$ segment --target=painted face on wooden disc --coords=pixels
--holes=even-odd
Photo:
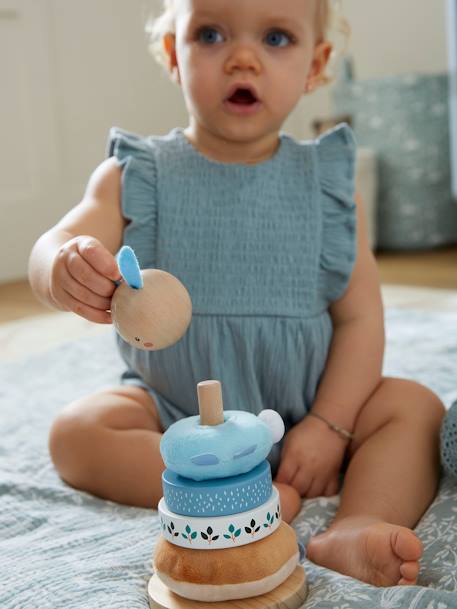
[[[113,294],[111,309],[113,322],[120,336],[127,342],[138,349],[147,350],[159,350],[175,344],[185,333],[190,323],[192,315],[192,303],[188,292],[184,285],[175,277],[169,273],[156,269],[147,269],[140,272],[144,286],[136,289],[125,282],[120,284]]]

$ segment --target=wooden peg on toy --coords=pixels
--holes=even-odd
[[[144,350],[159,350],[175,344],[186,332],[192,318],[192,303],[188,292],[184,285],[175,277],[171,274],[161,270],[155,269],[140,270],[135,254],[130,247],[124,246],[120,251],[118,257],[119,269],[124,281],[116,288],[111,301],[111,311],[114,325],[122,338],[134,347]]]
[[[208,380],[198,383],[197,388],[200,418],[200,425],[218,425],[224,423],[223,405],[221,383],[216,380]]]

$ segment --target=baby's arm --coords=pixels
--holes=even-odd
[[[376,263],[368,244],[362,202],[357,196],[358,237],[356,261],[347,291],[341,299],[333,304],[331,311],[334,328],[334,333],[327,362],[311,412],[319,415],[336,426],[352,433],[358,412],[380,381],[384,347],[384,331],[382,303]],[[307,416],[287,433],[285,438],[276,481],[293,485],[302,496],[312,497],[335,494],[339,487],[339,473],[348,443],[346,439],[328,427],[326,423],[314,417]]]
[[[357,241],[357,257],[348,288],[342,298],[333,304],[330,310],[334,328],[334,333],[327,363],[312,410],[334,424],[349,431],[354,429],[355,420],[362,406],[380,382],[381,378],[384,349],[384,324],[383,309],[379,278],[376,262],[368,242],[363,206],[363,201],[356,196],[358,236]]]
[[[122,237],[125,224],[121,209],[121,169],[116,160],[111,158],[103,162],[92,174],[82,201],[66,214],[57,224],[38,239],[31,252],[29,263],[29,279],[35,295],[45,304],[63,310],[71,310],[91,321],[102,323],[111,323],[111,317],[109,311],[110,299],[115,287],[114,281],[120,278],[114,255],[122,244]]]

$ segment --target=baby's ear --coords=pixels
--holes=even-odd
[[[163,44],[164,50],[168,58],[168,66],[171,76],[172,80],[178,84],[180,84],[180,79],[179,68],[177,60],[175,42],[176,38],[174,33],[168,32],[163,36]]]
[[[308,77],[305,92],[310,92],[316,89],[327,81],[325,74],[325,70],[329,61],[333,48],[331,42],[327,41],[323,41],[315,45],[313,56],[313,60]]]
[[[117,256],[117,260],[120,272],[125,282],[132,288],[137,289],[142,289],[144,284],[138,261],[134,252],[133,249],[127,246],[123,246],[120,250]]]

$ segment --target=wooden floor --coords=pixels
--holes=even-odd
[[[433,251],[409,253],[377,253],[377,259],[380,271],[381,282],[385,284],[402,285],[407,285],[457,290],[457,246],[441,249]]]
[[[433,251],[410,253],[378,253],[377,258],[382,283],[387,284],[439,288],[451,290],[457,290],[457,246]],[[0,323],[6,322],[43,314],[52,314],[52,310],[44,306],[35,299],[26,280],[5,284],[0,284]]]

